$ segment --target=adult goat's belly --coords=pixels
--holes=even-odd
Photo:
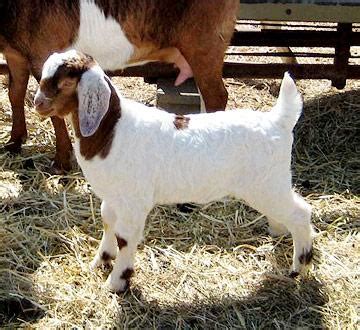
[[[80,24],[77,38],[70,48],[74,48],[77,50],[90,55],[95,58],[95,59],[104,70],[115,70],[124,68],[134,52],[134,47],[126,37],[120,25],[115,19],[110,16],[106,17],[101,9],[92,1],[81,0],[80,5]]]

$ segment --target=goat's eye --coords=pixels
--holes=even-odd
[[[46,89],[47,93],[47,94],[49,97],[53,97],[57,95],[58,93],[59,95],[60,90],[57,85],[56,83],[52,83],[51,86],[50,86]]]
[[[47,95],[49,98],[53,98],[55,96],[59,94],[60,90],[59,88],[55,87],[53,88],[49,91],[48,91]]]
[[[75,79],[70,78],[66,78],[64,79],[59,82],[57,87],[60,89],[68,89],[74,87],[75,83]]]

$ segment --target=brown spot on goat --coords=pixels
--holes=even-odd
[[[129,281],[132,276],[133,276],[134,272],[134,270],[132,268],[128,268],[124,270],[120,278],[124,280]]]
[[[127,241],[121,237],[117,235],[116,236],[117,242],[119,249],[120,250],[125,247],[127,246]]]
[[[110,260],[114,259],[114,257],[113,257],[108,253],[105,251],[104,251],[101,256],[101,259],[105,262],[107,263],[111,261]]]
[[[123,272],[121,276],[120,277],[121,280],[125,280],[126,281],[126,285],[125,286],[119,293],[125,292],[129,287],[130,283],[130,279],[133,275],[134,274],[134,270],[131,268],[126,268]]]
[[[174,125],[177,130],[182,130],[188,128],[189,123],[190,119],[189,117],[186,117],[182,115],[176,115],[174,121]]]
[[[303,251],[303,253],[304,254],[300,255],[299,260],[300,263],[306,265],[310,263],[313,257],[313,247],[311,247],[311,249],[307,251]]]

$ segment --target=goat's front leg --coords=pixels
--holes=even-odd
[[[29,76],[29,69],[27,60],[14,50],[8,50],[4,52],[9,69],[9,98],[12,109],[12,128],[10,140],[6,144],[4,148],[8,151],[16,153],[20,152],[22,144],[26,141],[27,133],[24,111],[24,102]]]
[[[114,226],[116,221],[116,215],[114,211],[109,204],[104,200],[101,205],[101,213],[104,229],[103,235],[96,255],[91,264],[91,269],[94,269],[104,264],[109,265],[112,259],[115,259],[117,254],[117,242],[115,234]]]
[[[112,271],[107,280],[107,287],[113,292],[119,293],[123,292],[129,287],[130,279],[134,272],[134,261],[136,249],[142,238],[143,230],[147,214],[142,212],[137,212],[133,210],[125,210],[123,209],[117,218],[114,228],[116,240],[118,247],[118,251]]]

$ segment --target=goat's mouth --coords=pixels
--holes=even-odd
[[[54,110],[53,108],[46,107],[42,105],[38,105],[34,107],[36,108],[35,109],[40,116],[42,117],[46,117],[53,116]]]
[[[52,102],[52,98],[47,97],[40,89],[38,89],[34,98],[34,103],[36,111],[38,112],[40,116],[45,117],[47,117],[51,115],[54,109],[51,106]]]

